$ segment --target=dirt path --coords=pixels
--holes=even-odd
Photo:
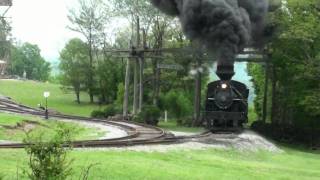
[[[200,138],[196,138],[183,142],[175,144],[161,145],[144,145],[128,147],[116,148],[97,148],[93,149],[89,148],[85,149],[80,149],[82,150],[91,151],[95,151],[99,150],[104,151],[128,151],[151,152],[162,152],[187,150],[194,150],[217,149],[236,149],[240,151],[250,151],[255,152],[260,150],[272,152],[276,153],[280,153],[283,151],[276,146],[276,145],[254,132],[249,130],[247,130],[240,134],[214,134],[207,137]],[[175,132],[176,135],[181,135],[182,133]],[[191,135],[194,135],[194,133],[187,133]]]

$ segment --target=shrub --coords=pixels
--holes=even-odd
[[[114,105],[108,105],[104,110],[104,115],[107,119],[109,116],[113,116],[117,114],[118,113],[117,110]]]
[[[172,91],[170,91],[165,97],[165,109],[166,109],[178,119],[178,123],[181,124],[188,124],[186,117],[191,114],[192,110],[192,105],[191,101],[187,98],[188,97],[180,92]]]
[[[151,125],[157,125],[159,121],[159,119],[161,115],[160,109],[154,106],[144,106],[142,110],[139,114],[134,117],[134,121],[136,122],[145,123]]]
[[[91,116],[91,117],[98,118],[107,118],[111,116],[113,116],[119,113],[121,113],[119,108],[115,107],[115,105],[109,105],[103,110],[96,110],[92,111]]]
[[[91,117],[96,118],[104,118],[105,116],[105,112],[100,110],[95,110],[91,112]]]
[[[67,153],[71,148],[71,146],[67,146],[70,148],[65,148],[64,146],[70,143],[70,131],[66,128],[61,125],[57,130],[55,136],[49,141],[43,140],[41,135],[36,137],[32,137],[30,133],[27,133],[27,138],[23,141],[28,144],[30,144],[26,147],[26,151],[29,156],[29,161],[28,165],[31,171],[27,174],[29,178],[34,180],[51,179],[63,180],[70,176],[71,172],[70,161],[67,160]]]

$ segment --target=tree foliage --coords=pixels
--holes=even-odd
[[[293,125],[302,128],[309,127],[316,128],[320,128],[320,106],[319,102],[320,82],[320,56],[319,52],[320,46],[320,9],[319,2],[315,0],[304,1],[294,0],[289,0],[284,3],[282,8],[273,15],[273,21],[277,28],[277,32],[269,45],[269,51],[273,66],[269,70],[272,75],[272,80],[268,87],[274,90],[273,97],[268,97],[273,100],[273,106],[269,110],[271,113],[272,123],[279,124]],[[263,68],[256,65],[249,65],[249,73],[253,76],[258,98],[255,104],[256,110],[261,111],[263,94],[261,92],[264,85]]]
[[[56,135],[49,141],[43,140],[41,136],[33,137],[30,136],[30,133],[27,134],[27,138],[23,141],[27,144],[30,144],[26,147],[26,151],[29,156],[29,162],[28,164],[31,171],[28,173],[28,177],[33,180],[64,180],[71,175],[71,171],[70,162],[67,158],[67,154],[71,147],[64,147],[71,139],[69,130],[61,125],[57,130]]]
[[[25,71],[26,75],[26,78],[29,79],[43,81],[47,81],[50,75],[51,68],[50,67],[50,63],[46,62],[42,56],[41,57],[39,46],[28,43],[25,43],[21,46],[12,46],[11,49],[11,60],[8,69],[9,74],[16,75],[22,77]]]
[[[123,53],[115,54],[111,54],[109,50],[114,48],[117,49],[128,49],[129,45],[137,46],[137,35],[136,26],[139,18],[140,31],[139,29],[141,41],[145,31],[147,48],[160,50],[153,53],[146,53],[144,65],[144,91],[143,98],[144,108],[151,104],[161,106],[159,100],[160,94],[167,94],[172,91],[181,93],[177,99],[179,104],[178,108],[183,108],[176,117],[181,118],[185,116],[191,116],[195,91],[194,85],[195,79],[194,75],[190,74],[190,71],[198,68],[195,59],[200,53],[192,55],[182,52],[162,54],[161,49],[166,47],[171,48],[182,47],[192,44],[185,37],[182,32],[179,22],[165,15],[152,6],[149,0],[136,0],[132,1],[126,0],[115,0],[113,1],[107,1],[113,3],[108,7],[112,8],[112,11],[107,10],[106,17],[125,18],[129,21],[128,25],[120,29],[111,40],[106,38],[108,34],[101,34],[103,41],[100,39],[92,41],[94,46],[94,60],[92,66],[93,77],[92,86],[94,90],[94,95],[100,99],[100,102],[104,102],[110,104],[115,104],[120,107],[123,103],[125,67],[124,58],[118,58],[114,56],[123,56]],[[72,29],[85,34],[83,30],[79,29],[81,24],[87,24],[82,19],[87,16],[84,10],[82,6],[70,13],[69,18],[73,25]],[[203,62],[202,69],[202,85],[205,86],[209,76],[209,72]],[[180,65],[184,68],[179,70],[158,68],[159,64]],[[130,83],[133,82],[133,73],[130,73]],[[129,87],[129,94],[132,94],[132,84]],[[129,100],[131,105],[133,99],[130,95]],[[100,4],[96,4],[101,7],[94,7],[99,9],[103,6]],[[166,58],[156,58],[163,55]],[[100,19],[98,23],[104,23]],[[88,44],[90,48],[89,40],[87,37]],[[140,48],[143,48],[140,41]],[[96,31],[98,35],[100,30]],[[146,57],[151,55],[151,58]]]
[[[80,103],[80,91],[83,90],[84,86],[87,81],[87,77],[86,76],[88,69],[88,52],[87,54],[88,46],[82,40],[75,38],[76,39],[71,39],[66,45],[64,49],[61,51],[60,56],[60,63],[59,67],[61,71],[62,75],[61,84],[64,86],[69,87],[67,86],[72,86],[77,98],[77,102]]]
[[[96,48],[100,47],[100,44],[105,41],[101,41],[101,37],[103,36],[107,19],[108,21],[107,6],[100,0],[78,0],[80,8],[76,9],[71,9],[69,12],[68,18],[71,23],[70,29],[81,34],[86,38],[88,46],[88,60],[89,64],[87,74],[88,80],[86,84],[87,86],[88,92],[90,96],[90,100],[93,104],[94,99],[95,83],[95,70],[94,53]]]

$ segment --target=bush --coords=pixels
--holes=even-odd
[[[91,112],[91,117],[96,118],[104,118],[105,116],[105,112],[100,110],[95,110]]]
[[[189,115],[191,115],[192,109],[192,105],[191,101],[187,98],[188,97],[180,92],[172,91],[170,91],[167,95],[166,93],[164,107],[166,109],[177,118],[179,124],[184,124],[184,125],[188,124],[192,122],[192,119],[188,118],[185,118]]]
[[[119,113],[121,113],[119,109],[114,106],[116,105],[109,105],[103,110],[96,110],[92,111],[91,116],[91,117],[98,118],[107,118],[111,116],[113,116]]]
[[[105,113],[104,115],[107,119],[109,116],[113,116],[117,114],[117,110],[114,105],[109,105],[104,109],[104,113]]]
[[[67,154],[71,147],[72,146],[66,146],[69,148],[63,147],[68,144],[69,144],[70,140],[70,131],[62,126],[56,131],[56,135],[49,141],[43,140],[41,135],[36,137],[29,136],[32,134],[27,133],[27,137],[24,141],[24,143],[30,144],[26,147],[26,151],[29,156],[29,161],[28,165],[31,171],[28,173],[26,172],[30,180],[31,179],[37,180],[48,179],[52,179],[63,180],[68,178],[71,174],[71,161],[67,160]]]
[[[158,124],[159,120],[159,119],[161,115],[160,109],[154,106],[144,106],[142,110],[139,114],[134,117],[134,121],[137,122],[141,123],[145,123],[147,124],[156,126]]]

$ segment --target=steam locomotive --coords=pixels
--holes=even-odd
[[[213,132],[216,131],[233,131],[240,130],[244,123],[248,123],[248,102],[249,90],[246,85],[240,82],[232,80],[231,79],[234,74],[233,70],[233,66],[228,66],[218,65],[217,74],[220,78],[220,80],[213,82],[209,83],[207,87],[207,95],[205,103],[205,113],[204,118],[207,128]]]

